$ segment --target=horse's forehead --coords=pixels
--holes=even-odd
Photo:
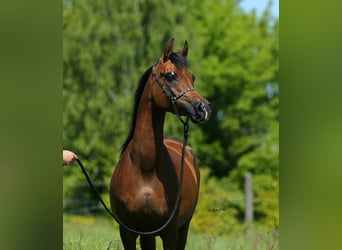
[[[184,67],[180,68],[176,66],[176,65],[171,62],[171,60],[169,60],[164,63],[163,64],[161,70],[161,71],[165,72],[169,72],[173,71],[177,73],[178,72],[182,72],[184,74],[190,73],[191,72],[187,69],[189,68]]]
[[[177,71],[177,69],[178,69],[176,65],[171,62],[171,60],[166,61],[164,64],[163,62],[162,69],[165,72],[173,71]]]

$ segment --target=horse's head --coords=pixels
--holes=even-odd
[[[174,39],[172,38],[167,44],[163,55],[157,63],[152,67],[152,78],[157,83],[153,89],[153,98],[156,104],[157,105],[167,111],[187,116],[195,123],[208,121],[211,113],[211,104],[197,92],[194,87],[195,76],[188,70],[186,57],[188,53],[188,45],[186,41],[182,50],[177,53],[173,52],[173,45]]]

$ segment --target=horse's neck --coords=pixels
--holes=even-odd
[[[138,110],[134,133],[132,141],[132,151],[133,159],[138,166],[141,167],[144,172],[153,172],[155,169],[163,153],[164,148],[163,139],[163,129],[165,117],[165,111],[158,108],[153,105],[152,100],[148,95],[145,90],[144,93],[140,100],[140,104]]]

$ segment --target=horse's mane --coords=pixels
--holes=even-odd
[[[141,97],[148,79],[152,71],[152,65],[143,75],[139,80],[139,84],[135,92],[135,101],[133,113],[131,122],[131,126],[128,137],[126,139],[123,145],[122,144],[121,155],[122,155],[131,140],[132,140],[135,128],[138,109]],[[183,68],[188,66],[188,62],[187,62],[186,58],[177,53],[172,52],[169,58],[170,58],[171,62],[180,68]]]
[[[133,137],[133,133],[134,133],[137,115],[139,103],[145,86],[147,82],[147,80],[152,71],[152,67],[150,67],[139,80],[139,84],[135,92],[135,101],[133,113],[131,122],[131,126],[128,137],[127,138],[122,146],[121,154],[124,152],[128,145],[128,144]]]

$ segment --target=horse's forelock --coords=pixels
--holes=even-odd
[[[185,57],[182,56],[178,53],[172,52],[169,58],[173,64],[174,64],[178,67],[181,68],[188,67],[188,63]]]

